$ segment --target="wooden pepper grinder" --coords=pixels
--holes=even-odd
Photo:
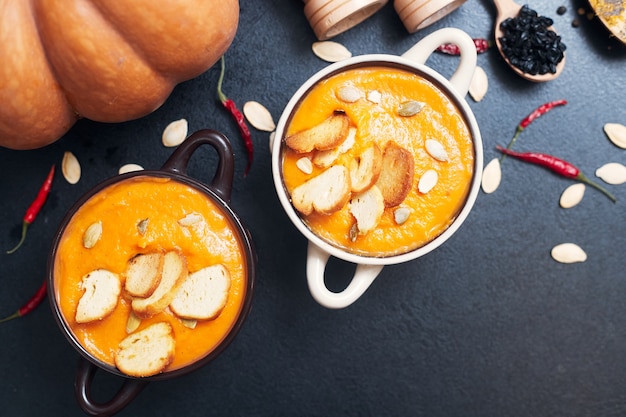
[[[394,8],[408,31],[413,33],[428,26],[444,17],[462,5],[467,0],[394,0]]]
[[[319,40],[326,40],[346,31],[360,23],[371,16],[386,4],[389,0],[305,0],[304,12],[314,32]]]

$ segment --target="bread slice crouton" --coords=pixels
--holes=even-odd
[[[352,198],[348,204],[349,211],[356,218],[358,233],[362,235],[366,234],[377,226],[385,210],[384,199],[380,189],[376,186],[372,186],[366,191]]]
[[[84,292],[78,303],[75,319],[77,323],[87,323],[93,321],[100,320],[107,316],[116,308],[121,292],[121,282],[118,275],[110,271],[103,269],[97,269],[87,274],[83,277],[80,285]]]
[[[363,149],[361,153],[352,160],[349,167],[351,180],[352,192],[356,193],[360,193],[368,189],[378,181],[382,167],[382,153],[379,147],[375,142],[372,142]]]
[[[170,306],[171,311],[179,317],[183,319],[208,320],[213,319],[218,316],[225,306],[227,302],[231,281],[230,273],[224,265],[219,264],[206,267],[190,274],[180,288]]]
[[[147,318],[162,311],[170,304],[179,288],[187,277],[188,273],[186,260],[183,255],[175,251],[171,251],[164,254],[162,273],[161,279],[159,284],[152,294],[146,298],[134,298],[132,301],[132,308],[136,315],[141,318]]]
[[[383,195],[385,202],[385,207],[394,207],[402,203],[408,194],[413,184],[414,172],[414,162],[413,155],[407,150],[390,140],[386,145],[383,151],[382,169],[376,184],[380,189]]]
[[[313,156],[312,161],[315,165],[321,168],[326,168],[332,165],[337,159],[341,155],[349,151],[355,143],[356,135],[357,130],[356,127],[350,127],[347,138],[337,147],[329,150],[321,151],[316,151]]]
[[[140,297],[144,298],[150,296],[160,283],[163,267],[163,261],[164,257],[163,253],[157,252],[153,253],[138,254],[131,258],[128,262],[125,273],[125,289],[128,294],[133,297]]]
[[[329,168],[317,176],[310,179],[297,187],[292,191],[291,196],[292,203],[296,209],[302,214],[306,216],[314,212],[325,214],[330,214],[339,210],[345,205],[350,197],[351,184],[348,170],[342,165],[336,165]]]
[[[310,152],[314,150],[329,150],[337,147],[347,138],[350,125],[350,118],[342,111],[335,111],[332,115],[319,124],[307,129],[294,134],[285,139],[285,144],[297,153],[303,153]]]
[[[116,367],[122,372],[127,375],[135,377],[148,377],[162,372],[173,360],[175,351],[175,340],[172,328],[170,324],[166,322],[159,322],[151,325],[140,331],[130,334],[120,342],[118,351],[116,353],[114,359]]]

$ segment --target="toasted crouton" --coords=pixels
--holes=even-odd
[[[351,161],[349,168],[352,188],[352,192],[357,193],[363,192],[375,184],[379,177],[382,167],[382,153],[379,147],[375,142],[371,142],[364,150]]]
[[[87,274],[83,277],[80,285],[84,292],[78,303],[75,319],[77,323],[85,323],[102,319],[110,314],[116,308],[121,291],[121,283],[118,275],[110,271],[103,269],[97,269]]]
[[[190,274],[180,288],[170,306],[171,311],[179,317],[184,319],[209,320],[218,316],[226,304],[231,281],[230,273],[225,266],[219,264],[207,267]]]
[[[377,226],[385,210],[384,199],[380,189],[376,186],[372,186],[366,191],[352,198],[348,204],[350,212],[356,219],[358,232],[362,235],[366,234]]]
[[[308,215],[315,211],[324,214],[330,214],[339,210],[346,204],[350,196],[351,187],[349,174],[347,168],[341,165],[335,165],[313,178],[300,185],[294,189],[291,195],[292,203],[299,212],[304,215]]]
[[[335,111],[332,115],[319,124],[303,131],[293,134],[285,139],[286,145],[297,153],[304,153],[319,150],[321,151],[333,149],[340,145],[348,136],[350,124],[350,118],[342,111]]]
[[[114,357],[115,364],[120,371],[127,375],[137,377],[145,377],[154,375],[163,371],[173,361],[175,350],[175,340],[172,328],[170,324],[166,322],[157,322],[144,329],[129,335],[120,342],[119,348]]]
[[[163,267],[163,254],[159,252],[154,253],[138,254],[129,260],[125,273],[125,289],[128,294],[133,297],[140,297],[144,298],[150,296],[160,283]]]
[[[146,298],[134,298],[131,305],[134,312],[141,318],[146,318],[158,313],[165,309],[171,302],[175,296],[178,290],[188,275],[186,258],[183,255],[175,251],[171,251],[164,254],[162,273],[161,279],[159,284],[152,294]]]
[[[321,151],[316,151],[313,156],[312,161],[315,165],[321,168],[326,168],[332,165],[337,159],[341,155],[351,149],[355,142],[357,129],[354,127],[350,127],[348,135],[346,139],[337,147],[329,150]]]
[[[408,151],[391,140],[384,148],[381,172],[376,184],[380,189],[383,195],[385,202],[385,207],[394,207],[402,203],[408,194],[412,186],[414,174],[414,162],[412,154]]]

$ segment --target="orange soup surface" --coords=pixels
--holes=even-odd
[[[221,264],[230,272],[231,282],[226,305],[217,318],[205,321],[198,320],[195,328],[186,325],[167,308],[151,317],[142,319],[137,332],[156,322],[168,322],[172,326],[175,340],[175,358],[165,371],[183,367],[209,354],[227,335],[239,316],[246,290],[247,274],[243,249],[234,225],[206,195],[190,186],[171,179],[141,176],[119,182],[104,189],[91,198],[78,210],[69,223],[60,241],[54,264],[55,296],[65,319],[82,346],[97,358],[113,366],[118,345],[128,335],[126,328],[131,308],[131,299],[124,291],[122,282],[122,293],[113,312],[103,319],[81,324],[75,320],[78,303],[83,293],[81,286],[82,277],[94,270],[103,268],[119,275],[123,282],[128,261],[135,255],[176,250],[184,255],[190,273],[212,265]],[[102,236],[91,249],[84,248],[83,241],[84,232],[95,222],[102,222]],[[184,227],[178,221],[191,214],[200,215],[203,220],[192,227]]]
[[[463,116],[452,101],[429,81],[413,73],[398,69],[382,67],[367,67],[344,71],[321,81],[309,91],[298,106],[287,128],[286,137],[311,128],[321,123],[337,110],[345,111],[356,130],[355,142],[349,150],[338,157],[334,164],[341,164],[347,167],[369,142],[375,141],[382,150],[388,142],[393,141],[411,153],[414,161],[413,183],[407,196],[399,206],[386,208],[375,229],[355,238],[351,230],[356,221],[346,205],[332,214],[313,213],[302,217],[307,226],[322,239],[335,246],[356,254],[379,257],[402,254],[422,246],[436,238],[452,223],[464,204],[469,191],[473,174],[474,152],[472,137]],[[296,187],[326,170],[314,164],[312,173],[306,173],[296,164],[303,157],[313,159],[317,151],[298,153],[283,144],[283,178],[286,189],[291,194]],[[428,170],[435,170],[438,176],[436,186],[426,193],[420,193],[417,188],[420,177]],[[426,150],[425,143],[430,138],[442,144],[449,159],[445,163],[436,159]],[[425,104],[418,113],[409,117],[398,115],[401,104],[414,101]],[[339,91],[347,86],[360,92],[361,96],[355,102],[347,102]],[[398,225],[393,214],[400,207],[409,208],[408,220]]]

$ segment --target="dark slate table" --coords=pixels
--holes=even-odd
[[[77,185],[68,185],[59,174],[47,204],[31,229],[25,245],[13,256],[1,254],[0,313],[9,314],[34,292],[44,278],[50,241],[66,210],[93,185],[113,175],[122,164],[131,162],[158,169],[172,152],[160,144],[161,131],[171,121],[185,117],[192,131],[209,127],[225,133],[233,143],[237,161],[232,203],[252,235],[258,250],[259,266],[252,310],[239,336],[224,354],[203,369],[174,380],[150,383],[121,416],[469,416],[614,416],[626,414],[626,210],[626,186],[609,186],[619,200],[616,205],[590,187],[580,205],[566,211],[558,206],[559,195],[571,182],[539,168],[508,159],[503,166],[504,179],[496,194],[479,194],[472,214],[448,243],[421,259],[386,268],[362,298],[347,309],[331,310],[319,306],[308,293],[304,269],[306,242],[282,211],[272,183],[267,133],[252,129],[256,152],[251,174],[244,179],[245,151],[234,124],[215,99],[219,65],[197,78],[179,85],[161,109],[139,120],[110,125],[81,120],[63,139],[43,149],[22,152],[0,149],[0,247],[9,249],[18,238],[22,214],[52,163],[59,168],[63,152],[70,149],[83,164],[83,176]],[[540,13],[552,17],[568,48],[566,69],[557,80],[541,84],[527,83],[512,72],[494,50],[477,57],[489,78],[489,91],[482,102],[468,100],[482,131],[486,162],[496,155],[495,144],[507,144],[521,118],[542,102],[564,97],[570,104],[536,121],[515,146],[519,150],[540,150],[569,159],[593,177],[596,168],[607,162],[626,162],[625,152],[610,143],[601,129],[606,122],[626,123],[626,48],[611,38],[601,24],[577,13],[587,2],[538,0],[529,4]],[[240,105],[251,99],[263,103],[277,120],[290,97],[309,76],[326,65],[311,52],[314,35],[297,0],[242,0],[239,30],[226,58],[228,71],[223,90]],[[78,356],[59,331],[47,303],[25,318],[0,325],[0,416],[82,416],[72,392]],[[408,34],[389,2],[379,13],[334,39],[355,53],[402,53],[435,28],[450,26],[461,28],[473,37],[491,37],[496,8],[488,0],[470,0],[457,11],[420,32]],[[563,265],[550,259],[551,246],[569,240],[582,246],[589,256],[586,263]],[[189,173],[197,178],[209,179],[215,158],[209,149],[192,158]],[[95,379],[94,396],[104,401],[117,389],[121,379],[100,372]],[[334,260],[329,267],[329,287],[340,290],[353,266]],[[455,58],[434,54],[427,64],[447,76],[456,64]],[[555,12],[561,4],[568,8],[563,16]]]

